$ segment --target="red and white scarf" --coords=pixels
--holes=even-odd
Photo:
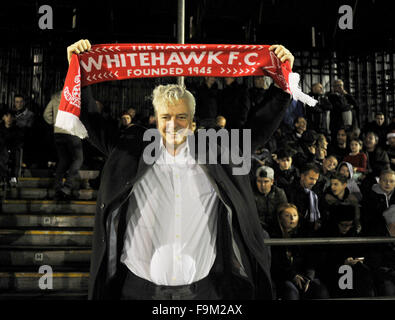
[[[101,82],[108,81],[148,77],[186,76],[190,77],[197,76],[231,77],[267,75],[273,78],[274,82],[285,91],[291,94],[295,100],[300,100],[309,105],[313,106],[318,102],[309,96],[303,93],[299,87],[299,75],[292,72],[289,62],[282,63],[276,56],[273,51],[269,51],[269,45],[253,45],[173,44],[103,44],[91,46],[91,50],[78,55],[73,53],[70,63],[63,90],[55,125],[83,139],[88,136],[85,128],[79,119],[81,108],[81,87]]]

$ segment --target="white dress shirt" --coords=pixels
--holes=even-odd
[[[202,279],[208,275],[216,257],[217,213],[219,198],[205,173],[190,154],[188,143],[182,145],[179,153],[175,156],[170,155],[161,141],[161,153],[158,159],[142,178],[135,184],[129,201],[128,222],[121,260],[135,275],[159,285],[186,285]]]

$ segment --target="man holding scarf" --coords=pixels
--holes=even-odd
[[[136,125],[134,133],[118,141],[116,131],[100,118],[89,87],[82,89],[80,118],[88,133],[90,142],[108,156],[103,172],[97,202],[90,274],[89,299],[189,299],[273,299],[270,271],[270,248],[263,244],[268,235],[260,226],[256,207],[248,175],[233,175],[236,164],[196,164],[197,153],[193,153],[185,132],[192,128],[195,100],[192,94],[180,85],[166,85],[155,88],[153,95],[157,127],[161,137],[160,148],[153,164],[146,164],[143,155],[148,142],[143,142],[144,128]],[[289,104],[291,95],[273,84],[269,90],[264,103],[258,109],[251,125],[252,137],[258,136],[266,142],[278,127]],[[269,48],[282,63],[288,61],[292,69],[294,56],[280,44]],[[74,52],[78,54],[90,50],[91,46],[88,40],[81,40],[67,48],[69,62]]]

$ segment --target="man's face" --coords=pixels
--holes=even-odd
[[[21,97],[15,97],[14,101],[16,110],[20,110],[23,109],[24,105],[24,99]]]
[[[282,158],[278,160],[279,162],[279,167],[281,171],[289,170],[290,166],[291,168],[292,162],[292,157],[285,157],[283,158]]]
[[[340,169],[339,168],[339,173],[348,178],[350,178],[350,173],[347,166],[346,165],[342,165]]]
[[[293,208],[287,208],[281,213],[280,218],[281,225],[287,230],[291,230],[298,226],[299,217],[297,211]]]
[[[267,178],[258,177],[256,181],[257,187],[260,193],[264,194],[268,194],[270,191],[272,187],[273,183],[273,179]]]
[[[130,108],[129,107],[128,112],[132,120],[134,118],[136,114],[136,110],[134,108]]]
[[[312,89],[312,92],[315,94],[321,95],[324,94],[324,90],[322,84],[318,83],[319,84],[314,85]]]
[[[334,195],[337,196],[341,195],[345,190],[345,189],[347,186],[347,184],[345,182],[344,184],[340,181],[336,179],[331,179],[331,189]]]
[[[301,178],[300,179],[302,187],[309,189],[312,189],[313,187],[316,183],[319,177],[319,174],[312,170],[309,171],[301,174]]]
[[[376,115],[375,120],[378,126],[382,126],[384,123],[384,119],[385,121],[384,115]]]
[[[382,190],[388,194],[394,190],[395,186],[395,175],[391,174],[386,174],[379,178],[379,184]]]
[[[337,141],[339,145],[345,145],[347,141],[347,135],[345,131],[345,130],[341,129],[343,130],[339,130],[337,134]]]
[[[166,145],[176,147],[186,141],[188,133],[192,131],[192,115],[187,105],[184,100],[180,100],[173,105],[162,105],[158,107],[157,114],[157,127],[161,134]]]
[[[132,121],[130,115],[123,115],[121,118],[121,122],[123,126],[129,126],[127,125],[131,124]]]
[[[220,128],[225,128],[226,124],[226,119],[222,117],[220,118],[218,118],[216,122],[217,126],[222,127]]]
[[[299,117],[296,123],[295,122],[295,127],[298,133],[302,134],[302,133],[306,131],[307,127],[307,122],[303,117]]]
[[[349,230],[353,227],[353,221],[342,221],[338,223],[338,227],[339,233],[343,235],[348,234],[346,233],[350,231]]]
[[[338,162],[336,158],[331,156],[332,157],[326,158],[323,161],[323,166],[324,170],[328,172],[332,172],[336,169]]]
[[[333,86],[334,91],[339,93],[343,93],[344,87],[344,85],[343,81],[339,80],[335,82]]]

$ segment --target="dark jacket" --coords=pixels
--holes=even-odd
[[[231,129],[243,128],[245,126],[250,108],[250,102],[248,92],[246,87],[234,81],[231,85],[227,86],[221,91],[220,100],[220,109],[219,114],[225,117],[227,122],[226,124],[226,128]]]
[[[285,189],[296,180],[299,180],[300,176],[299,175],[299,170],[295,167],[292,164],[289,170],[280,170],[279,166],[275,164],[274,168],[275,176],[274,174],[275,180],[275,184],[280,188]]]
[[[383,212],[387,210],[391,206],[395,204],[395,196],[394,194],[389,198],[379,186],[379,184],[374,184],[371,189],[367,196],[363,198],[362,205],[362,211],[361,216],[363,229],[367,235],[373,235],[381,227],[385,225],[385,221],[383,217]]]
[[[196,111],[195,116],[199,119],[215,119],[218,114],[219,94],[218,85],[215,83],[209,88],[204,81],[203,84],[197,88],[196,93]]]
[[[142,154],[149,141],[143,142],[143,129],[118,142],[116,131],[106,125],[95,110],[95,103],[89,87],[82,90],[81,120],[88,131],[90,142],[108,157],[103,170],[97,201],[90,272],[89,299],[118,299],[125,274],[121,272],[120,258],[126,225],[127,200],[135,183],[145,174],[150,167],[143,159]],[[222,260],[215,272],[219,290],[228,298],[240,298],[238,293],[243,291],[242,286],[248,290],[246,297],[265,299],[272,299],[272,290],[270,278],[270,249],[262,243],[268,235],[260,226],[255,203],[248,175],[232,175],[232,169],[235,165],[215,164],[217,165],[201,165],[219,196],[218,219],[217,259]],[[261,134],[267,140],[279,125],[290,100],[289,95],[278,88],[270,87],[270,92],[272,99],[263,106],[260,115],[260,126],[252,131],[261,129]],[[235,257],[236,247],[240,253],[240,258]],[[248,277],[242,275],[243,269]]]
[[[255,182],[254,190],[254,194],[256,202],[259,218],[262,225],[266,230],[270,230],[275,222],[277,221],[276,215],[276,211],[279,205],[287,202],[287,198],[283,189],[277,187],[273,185],[268,195],[267,196],[261,193],[258,189]]]
[[[379,146],[376,146],[375,150],[373,152],[369,152],[365,151],[366,156],[367,154],[368,162],[367,169],[369,173],[373,173],[374,175],[379,176],[381,171],[385,169],[389,169],[390,167],[390,160],[387,153],[384,149]]]

